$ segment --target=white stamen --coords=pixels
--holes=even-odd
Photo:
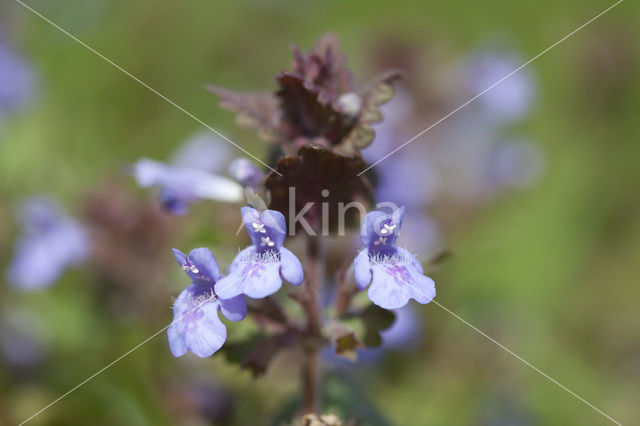
[[[272,247],[276,244],[272,241],[271,241],[270,237],[261,237],[261,246],[267,246]]]
[[[391,234],[396,227],[396,226],[394,223],[393,225],[383,224],[384,228],[384,229],[381,230],[381,234],[385,235],[387,234]]]
[[[199,269],[194,265],[191,265],[189,269],[192,273],[198,274],[199,273]]]
[[[266,233],[265,226],[264,224],[256,222],[252,223],[252,224],[254,231],[262,233]]]
[[[379,237],[379,239],[374,242],[374,245],[378,245],[386,243],[387,239],[387,237]]]

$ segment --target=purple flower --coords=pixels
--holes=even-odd
[[[87,259],[90,249],[89,237],[85,229],[78,223],[63,213],[54,202],[46,198],[37,197],[25,201],[20,211],[20,217],[25,233],[18,239],[13,260],[8,271],[8,281],[17,288],[31,290],[47,287],[56,282],[60,276],[68,266],[79,264]]]
[[[253,298],[262,298],[274,293],[281,287],[283,279],[294,285],[300,285],[304,278],[302,266],[297,257],[290,251],[282,246],[286,235],[286,226],[285,219],[282,213],[272,210],[266,210],[261,213],[250,207],[241,208],[243,222],[250,235],[253,244],[240,252],[233,261],[229,271],[229,275],[218,282],[215,287],[216,293],[223,299],[228,299],[243,294]]]
[[[361,239],[366,248],[357,255],[354,262],[355,282],[359,289],[363,290],[371,284],[368,295],[372,302],[385,309],[395,309],[405,306],[411,298],[422,304],[430,302],[435,296],[435,285],[432,279],[424,275],[422,267],[415,257],[406,249],[396,246],[396,241],[404,214],[404,206],[388,215],[381,211],[374,211],[367,214],[361,229]]]
[[[522,118],[531,108],[535,93],[535,86],[533,76],[526,70],[520,70],[502,81],[478,98],[479,103],[488,117],[499,122],[507,122]],[[517,69],[523,62],[517,54],[492,51],[482,51],[472,57],[468,69],[468,84],[475,95],[484,91]]]
[[[6,43],[0,32],[0,116],[23,108],[32,96],[34,89],[34,75],[32,70]]]
[[[188,256],[176,249],[173,250],[175,258],[181,267],[192,280],[192,284],[183,290],[175,301],[174,306],[174,319],[167,332],[170,349],[174,356],[179,357],[190,351],[202,358],[210,356],[222,347],[226,339],[226,328],[218,316],[218,309],[228,319],[232,321],[240,321],[246,316],[247,308],[242,296],[220,300],[214,291],[214,285],[220,278],[220,270],[211,252],[205,248],[199,248],[191,251]]]
[[[249,188],[257,189],[262,181],[264,176],[261,170],[252,162],[245,158],[237,158],[230,163],[229,168],[229,173],[231,177],[244,186],[251,187]]]
[[[206,199],[234,202],[242,200],[242,187],[232,180],[212,173],[213,169],[220,169],[220,157],[224,157],[224,153],[219,153],[222,142],[200,134],[196,135],[187,140],[185,146],[175,155],[171,164],[164,163],[144,158],[137,161],[132,167],[132,173],[141,187],[145,188],[156,186],[161,188],[160,194],[163,207],[172,214],[181,215],[188,213],[189,204]]]

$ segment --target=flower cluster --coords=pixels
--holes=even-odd
[[[182,269],[192,279],[192,284],[182,291],[174,305],[174,319],[168,330],[170,348],[174,356],[182,356],[189,350],[200,357],[208,357],[221,348],[226,339],[226,328],[219,318],[218,309],[230,321],[241,321],[245,316],[247,311],[243,296],[254,298],[263,298],[274,293],[281,287],[283,278],[294,285],[300,285],[304,277],[301,263],[294,254],[282,246],[286,233],[286,225],[282,214],[269,209],[261,213],[250,207],[242,207],[242,216],[244,224],[251,237],[253,244],[240,252],[233,261],[227,276],[222,277],[214,257],[207,248],[193,249],[188,256],[178,250],[173,249],[175,257]]]

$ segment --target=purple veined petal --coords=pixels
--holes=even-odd
[[[434,280],[412,267],[410,267],[409,270],[412,277],[411,283],[409,287],[410,296],[420,304],[426,304],[430,302],[435,298],[436,294],[435,284]]]
[[[235,272],[242,264],[244,260],[256,255],[256,250],[254,246],[249,246],[239,252],[234,259],[228,269],[229,274]]]
[[[373,262],[373,280],[368,294],[372,302],[386,309],[396,309],[405,306],[411,298],[422,304],[429,303],[435,296],[435,284],[433,280],[421,273],[422,268],[411,254],[405,251],[404,256],[399,256],[394,259]]]
[[[171,353],[178,358],[189,351],[202,358],[211,356],[223,345],[226,338],[226,328],[218,316],[219,303],[213,298],[213,293],[208,293],[211,289],[204,289],[196,284],[192,284],[181,292],[174,305],[174,319],[167,332]]]
[[[391,265],[383,263],[373,263],[372,268],[372,281],[368,291],[368,296],[371,301],[377,305],[385,309],[397,309],[406,305],[410,299],[409,284],[411,283],[412,277],[406,265]]]
[[[228,299],[219,299],[220,307],[222,313],[228,320],[233,321],[240,321],[246,317],[247,311],[247,307],[245,302],[243,296],[238,296]]]
[[[209,131],[197,131],[186,139],[172,157],[171,164],[176,167],[198,169],[214,173],[223,173],[225,166],[229,161],[231,154],[230,145],[220,137]]]
[[[280,262],[276,253],[270,251],[261,253],[253,251],[247,251],[246,249],[234,259],[235,266],[230,274],[220,280],[215,286],[216,294],[222,299],[229,299],[242,294],[252,298],[263,298],[276,292],[282,286],[282,280],[280,276]],[[243,258],[239,257],[244,253],[250,255]]]
[[[368,251],[365,249],[360,251],[354,260],[354,273],[356,286],[361,290],[364,290],[370,283],[372,278],[372,274]]]
[[[302,265],[298,258],[289,250],[283,247],[280,250],[280,255],[281,263],[280,272],[283,278],[289,283],[297,286],[303,283],[304,278],[304,274]]]
[[[264,175],[260,169],[251,161],[245,158],[236,158],[229,164],[229,173],[232,178],[244,186],[256,189],[259,187]]]

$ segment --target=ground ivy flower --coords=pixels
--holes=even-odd
[[[251,238],[253,244],[240,252],[234,260],[229,270],[229,275],[218,282],[215,287],[216,293],[223,299],[229,299],[242,294],[252,298],[262,298],[274,293],[281,287],[283,279],[294,285],[300,285],[304,278],[302,266],[297,257],[290,251],[282,246],[286,235],[286,222],[282,213],[272,210],[266,210],[261,213],[257,210],[250,207],[241,208],[243,222]]]
[[[160,187],[160,196],[163,207],[172,214],[181,215],[188,213],[189,204],[206,199],[233,202],[241,201],[243,197],[242,187],[232,180],[212,173],[221,168],[218,159],[222,156],[220,152],[224,143],[213,138],[197,134],[193,137],[189,138],[170,164],[143,158],[133,164],[131,172],[141,187],[146,188],[154,186]]]
[[[86,260],[90,251],[90,242],[88,234],[83,226],[67,215],[51,200],[45,197],[32,197],[23,203],[19,212],[19,217],[24,231],[17,241],[14,257],[10,265],[7,276],[8,280],[14,287],[24,290],[33,290],[47,287],[55,283],[67,267],[79,264]]]
[[[198,248],[191,251],[188,256],[176,249],[173,250],[175,258],[183,270],[192,280],[192,284],[183,290],[175,301],[173,309],[174,313],[173,321],[167,332],[170,349],[174,356],[179,357],[190,351],[202,358],[210,356],[222,347],[226,339],[226,328],[218,316],[218,309],[228,319],[232,321],[240,321],[246,316],[247,308],[242,296],[221,300],[214,291],[214,286],[221,276],[218,266],[211,252],[206,248]]]
[[[430,302],[435,296],[435,285],[432,279],[424,275],[422,267],[415,257],[404,248],[396,246],[396,241],[404,214],[404,206],[389,215],[381,211],[374,211],[367,214],[361,229],[361,239],[366,248],[357,255],[354,262],[355,282],[359,289],[363,290],[371,284],[368,295],[372,302],[385,309],[395,309],[405,306],[411,298],[422,304]]]

